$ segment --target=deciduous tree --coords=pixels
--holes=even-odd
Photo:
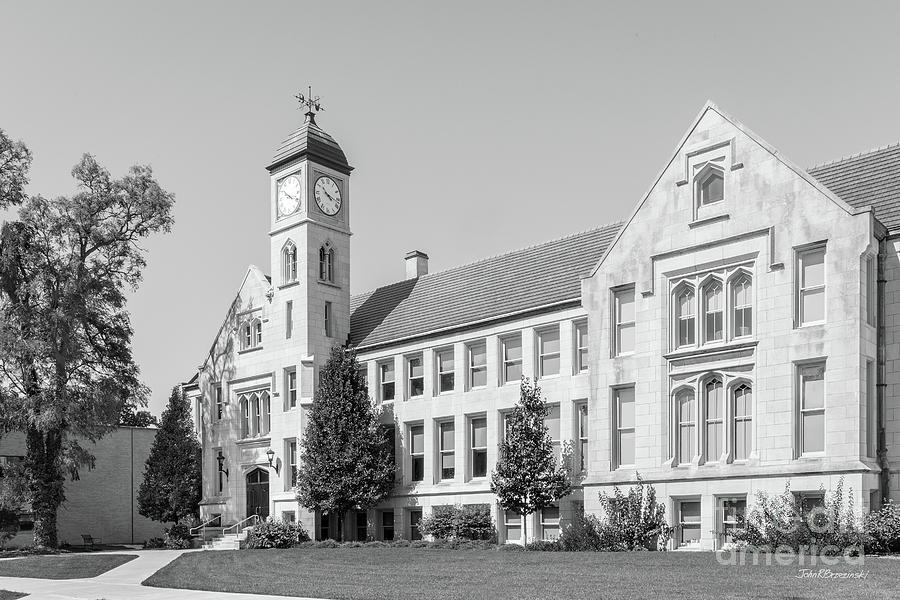
[[[395,467],[391,450],[385,443],[379,424],[379,415],[370,400],[366,383],[360,373],[355,351],[351,348],[334,347],[321,373],[321,378],[309,414],[309,422],[304,433],[300,465],[298,471],[298,500],[308,509],[338,515],[338,540],[342,535],[344,513],[353,508],[365,510],[375,505],[387,497],[393,487]]]
[[[35,519],[34,538],[36,545],[57,546],[56,510],[64,499],[64,473],[77,477],[78,467],[92,464],[92,458],[77,440],[95,441],[117,424],[125,403],[144,403],[148,391],[140,382],[131,349],[132,326],[126,308],[126,291],[137,288],[145,263],[145,252],[140,243],[151,234],[171,229],[173,197],[158,185],[149,166],[133,166],[127,175],[116,180],[88,154],[71,171],[79,186],[74,196],[49,199],[39,196],[24,197],[22,183],[29,155],[19,146],[10,151],[1,176],[4,203],[21,203],[17,220],[4,224],[0,241],[0,430],[20,430],[26,437],[26,471]]]
[[[156,521],[177,523],[183,519],[199,514],[199,504],[201,497],[201,447],[194,431],[190,403],[177,385],[172,391],[167,407],[163,413],[161,422],[145,465],[144,478],[139,488],[137,500],[140,514]]]
[[[520,387],[520,401],[507,418],[504,441],[500,444],[499,460],[492,474],[491,489],[498,497],[499,503],[504,510],[513,510],[522,515],[523,541],[527,543],[527,528],[526,517],[536,511],[551,505],[570,492],[571,485],[568,470],[556,460],[549,432],[544,420],[549,413],[549,409],[541,396],[541,388],[532,385],[528,379],[523,377]]]

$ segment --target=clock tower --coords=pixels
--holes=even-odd
[[[267,169],[270,175],[270,219],[272,311],[283,316],[285,349],[300,367],[300,387],[308,393],[314,385],[314,370],[322,367],[333,346],[345,344],[349,334],[350,310],[349,273],[350,259],[350,200],[349,179],[352,169],[338,143],[316,124],[316,111],[321,110],[317,98],[308,100],[301,95],[297,97],[307,108],[305,122],[280,145]]]

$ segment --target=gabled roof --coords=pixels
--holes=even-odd
[[[270,164],[267,168],[270,172],[287,163],[298,158],[307,157],[323,165],[348,175],[352,170],[347,161],[345,154],[337,142],[317,125],[313,114],[308,112],[306,122],[283,141],[276,151]]]
[[[581,279],[598,260],[622,224],[617,223],[417,278],[401,281],[351,298],[351,343],[363,347],[399,341],[441,331],[448,331],[565,303],[581,303]]]
[[[869,206],[873,208],[879,221],[893,233],[900,227],[900,143],[811,168],[808,172],[835,194],[851,205],[858,208]]]

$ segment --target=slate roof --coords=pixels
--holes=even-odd
[[[457,329],[473,323],[488,321],[554,304],[568,302],[580,303],[582,276],[587,275],[623,224],[617,223],[461,266],[388,285],[351,298],[350,341],[359,346],[371,346],[420,336],[436,331]]]
[[[305,156],[316,159],[319,163],[332,168],[348,175],[352,169],[349,165],[343,151],[335,140],[318,126],[313,115],[308,113],[306,122],[283,141],[276,151],[270,165],[266,168],[271,172],[294,159]]]
[[[807,171],[836,195],[854,207],[872,206],[879,221],[892,233],[896,233],[900,228],[900,143],[811,168]]]

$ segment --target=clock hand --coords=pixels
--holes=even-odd
[[[335,198],[326,190],[323,190],[328,197],[332,202],[336,202]]]

